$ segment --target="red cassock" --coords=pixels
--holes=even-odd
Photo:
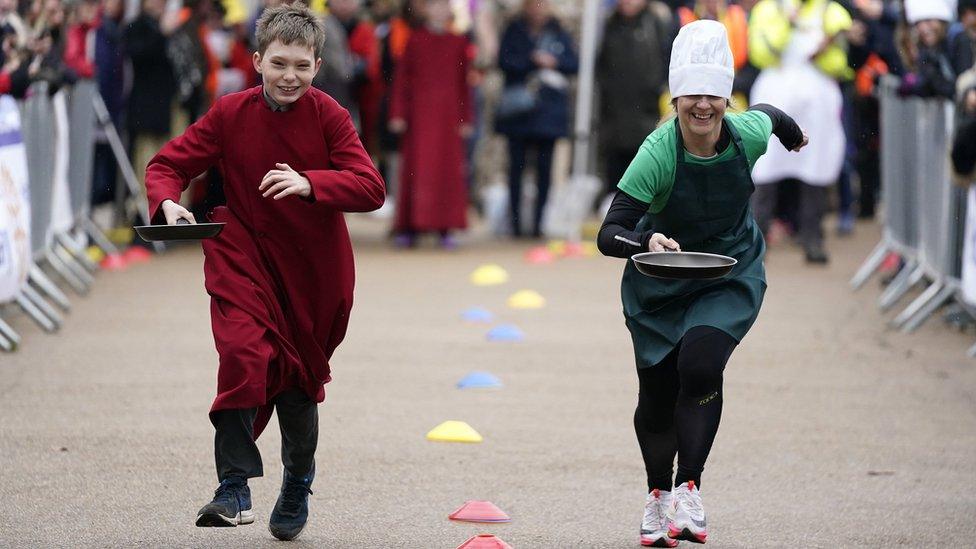
[[[459,126],[473,120],[472,104],[467,79],[469,61],[468,40],[462,36],[432,33],[423,27],[411,32],[404,55],[396,67],[391,98],[390,117],[406,120],[407,128],[401,143],[400,187],[397,192],[395,231],[435,231],[466,227],[467,191],[465,181],[465,152]]]
[[[384,204],[385,185],[361,144],[348,112],[326,94],[312,87],[285,112],[273,112],[264,100],[261,86],[220,98],[201,119],[164,147],[148,165],[146,179],[150,214],[156,224],[163,222],[160,204],[167,199],[177,200],[192,178],[216,164],[223,175],[227,204],[210,212],[211,221],[227,223],[219,237],[203,242],[205,286],[211,297],[212,327],[219,359],[217,396],[210,411],[260,407],[254,433],[256,438],[270,418],[272,398],[285,389],[299,387],[318,402],[325,400],[324,384],[331,380],[329,359],[345,334],[353,299],[354,269],[352,249],[342,212],[372,211]],[[312,196],[306,199],[290,196],[280,200],[262,197],[258,184],[277,163],[285,163],[311,181]]]

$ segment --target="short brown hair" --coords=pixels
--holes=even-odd
[[[305,5],[299,2],[288,5],[283,5],[266,9],[257,23],[256,36],[259,54],[263,55],[271,43],[277,40],[286,45],[296,44],[312,48],[316,58],[322,49],[325,39],[324,27],[316,15]]]

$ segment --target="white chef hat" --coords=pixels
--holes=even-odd
[[[725,26],[713,20],[700,20],[681,27],[672,47],[669,69],[669,83],[670,93],[673,98],[689,95],[709,95],[731,99],[734,70],[733,58]]]
[[[953,11],[946,0],[905,0],[905,8],[906,18],[909,24],[914,24],[920,21],[931,19],[940,20],[950,22],[953,20]]]

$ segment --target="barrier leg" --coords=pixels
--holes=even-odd
[[[94,284],[94,278],[83,266],[78,263],[70,252],[65,247],[55,244],[54,249],[54,253],[59,256],[63,263],[82,281],[86,288],[86,292]]]
[[[77,242],[67,234],[59,234],[54,237],[64,249],[69,252],[73,259],[89,273],[92,274],[98,270],[98,266],[88,258],[83,249],[82,245]]]
[[[3,351],[10,352],[14,350],[16,346],[15,344],[4,337],[4,336],[0,335],[0,347]]]
[[[976,344],[972,345],[967,351],[967,356],[971,358],[976,358]]]
[[[16,302],[24,311],[29,316],[43,329],[50,334],[56,330],[55,326],[52,321],[48,318],[27,298],[23,294],[19,294],[16,298]]]
[[[80,220],[81,227],[89,237],[93,243],[103,251],[107,255],[116,255],[120,253],[117,247],[113,244],[90,218],[85,217]]]
[[[912,261],[905,264],[902,269],[895,277],[879,298],[879,307],[882,311],[886,311],[896,304],[906,292],[924,276],[924,270],[919,265],[917,261]]]
[[[60,258],[52,249],[45,252],[45,258],[53,270],[66,282],[71,286],[74,291],[80,295],[85,295],[88,290],[86,286]]]
[[[64,311],[70,311],[70,303],[67,297],[47,275],[36,264],[32,264],[29,271],[29,281],[36,285]]]
[[[63,323],[63,318],[38,292],[28,285],[25,285],[22,290],[22,294],[36,306],[54,325],[55,329],[59,329]]]
[[[874,273],[881,265],[889,252],[888,246],[883,238],[874,249],[858,270],[850,282],[853,289],[858,290]]]
[[[945,285],[933,298],[929,300],[921,310],[902,327],[902,332],[907,333],[912,332],[918,328],[941,306],[952,297],[956,290],[950,285]]]
[[[7,340],[12,344],[12,348],[7,350],[11,350],[19,345],[21,339],[19,335],[4,321],[0,318],[0,337]]]
[[[929,286],[899,314],[888,323],[893,327],[900,327],[914,316],[925,306],[928,301],[932,299],[942,291],[945,286],[944,281],[938,280]]]

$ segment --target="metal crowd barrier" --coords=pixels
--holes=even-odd
[[[892,320],[891,324],[905,332],[914,331],[940,307],[955,296],[960,287],[962,245],[966,203],[963,191],[952,184],[948,152],[951,145],[954,115],[953,105],[947,100],[898,97],[897,80],[885,78],[879,84],[881,111],[881,159],[882,195],[885,207],[882,239],[850,281],[854,289],[860,288],[880,266],[888,254],[893,252],[902,257],[904,265],[879,297],[879,307],[884,311],[893,307],[917,284],[924,282],[927,288]]]
[[[48,83],[41,81],[31,85],[26,98],[20,105],[21,133],[24,145],[29,196],[31,262],[26,281],[12,300],[46,332],[56,332],[63,323],[62,313],[70,310],[70,300],[54,280],[59,279],[80,296],[89,293],[97,267],[84,251],[90,242],[107,254],[117,254],[118,250],[90,219],[90,205],[96,126],[100,127],[107,135],[133,203],[144,202],[144,193],[134,174],[121,141],[109,117],[94,81],[81,81],[52,95]],[[19,343],[20,337],[0,318],[0,349],[11,350]]]

